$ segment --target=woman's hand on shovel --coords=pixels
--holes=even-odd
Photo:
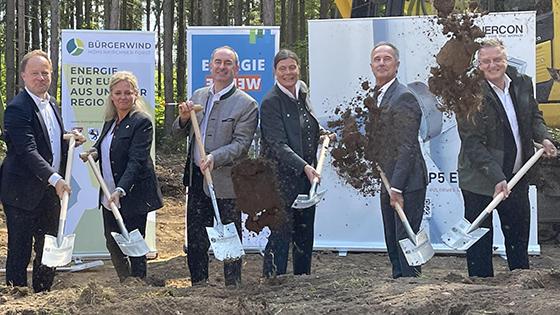
[[[304,168],[304,172],[311,183],[317,178],[317,182],[320,182],[321,177],[320,175],[311,165],[307,164]]]
[[[119,190],[115,190],[111,195],[109,200],[109,204],[111,202],[115,203],[115,204],[119,209],[121,208],[120,203],[121,192]]]
[[[499,194],[503,192],[504,194],[504,198],[502,199],[506,199],[509,196],[510,192],[510,190],[506,181],[507,180],[504,180],[495,185],[495,191],[493,196],[494,198]]]
[[[546,139],[544,140],[543,140],[542,144],[545,150],[544,155],[545,158],[553,158],[557,157],[557,149],[555,146],[550,140]]]

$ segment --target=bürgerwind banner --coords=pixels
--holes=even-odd
[[[72,190],[65,233],[77,233],[74,251],[74,256],[99,256],[108,254],[105,245],[101,213],[98,207],[98,184],[90,169],[78,157],[79,153],[90,148],[99,137],[104,120],[104,105],[109,92],[109,81],[112,74],[121,70],[131,71],[138,79],[140,95],[148,106],[147,110],[154,118],[155,94],[155,36],[154,32],[120,31],[63,30],[61,48],[62,52],[61,73],[62,96],[61,100],[64,123],[67,129],[78,128],[86,137],[88,141],[76,150],[71,184]],[[146,239],[151,250],[155,253],[155,215],[153,211],[148,217]],[[152,145],[152,156],[156,149]]]

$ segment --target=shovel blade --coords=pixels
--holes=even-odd
[[[231,261],[240,259],[245,253],[234,223],[230,223],[223,226],[223,231],[221,231],[215,227],[207,227],[206,229],[214,256],[221,261]]]
[[[124,236],[116,232],[111,232],[112,236],[123,253],[128,256],[135,257],[140,257],[145,255],[149,252],[149,248],[146,242],[137,228],[129,233],[129,237],[128,239]]]
[[[61,244],[58,244],[57,237],[49,235],[45,235],[43,251],[41,263],[49,267],[58,267],[67,265],[71,262],[73,249],[74,246],[75,234],[71,234],[63,237]]]
[[[299,209],[304,209],[309,208],[315,205],[320,202],[326,192],[326,190],[322,190],[315,193],[313,197],[309,199],[309,195],[305,194],[299,194],[292,204],[292,208]]]
[[[448,246],[454,249],[466,251],[469,248],[490,230],[487,228],[478,228],[470,233],[466,233],[472,224],[464,218],[456,224],[447,232],[442,235],[442,241]]]
[[[434,251],[426,232],[422,228],[418,233],[415,238],[416,245],[408,238],[400,240],[399,243],[407,261],[410,266],[420,266],[424,264],[430,260],[434,256]]]

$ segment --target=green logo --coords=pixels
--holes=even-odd
[[[72,38],[67,42],[66,46],[67,52],[74,56],[79,56],[84,50],[84,45],[82,41],[78,38]]]

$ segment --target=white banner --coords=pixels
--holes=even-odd
[[[420,132],[422,147],[430,178],[427,194],[423,225],[428,231],[432,243],[436,252],[456,252],[441,242],[441,236],[463,217],[464,210],[462,196],[458,187],[457,160],[460,143],[454,117],[449,119],[437,111],[433,97],[426,88],[431,67],[436,65],[435,56],[447,39],[441,32],[441,28],[435,17],[394,17],[390,18],[319,20],[309,21],[309,58],[311,97],[313,105],[323,125],[332,120],[335,107],[351,100],[361,88],[360,83],[366,80],[375,82],[370,66],[370,52],[374,45],[382,40],[396,44],[400,51],[399,81],[409,86],[424,105],[422,126]],[[315,248],[345,250],[385,250],[385,246],[379,200],[379,194],[372,198],[363,196],[343,181],[327,162],[323,173],[322,186],[328,189],[325,199],[318,206],[316,221]],[[510,64],[516,66],[520,72],[535,77],[535,12],[492,13],[479,19],[476,24],[482,28],[488,37],[500,37],[507,47]],[[536,190],[532,188],[530,193],[531,207],[531,227],[529,252],[534,254],[541,252],[537,240]],[[498,216],[494,214],[494,242],[498,252],[504,253],[503,236],[500,230]]]
[[[62,113],[66,129],[79,128],[89,140],[76,150],[72,178],[72,191],[65,233],[77,233],[73,256],[107,256],[101,213],[97,207],[99,186],[89,167],[78,158],[79,153],[90,148],[96,141],[103,125],[105,100],[109,92],[109,79],[113,73],[123,70],[131,71],[138,79],[141,96],[148,105],[149,114],[154,118],[155,94],[155,36],[154,32],[119,31],[62,30]],[[151,250],[155,255],[155,211],[148,215],[146,239]],[[152,145],[152,157],[155,153],[155,145]]]

